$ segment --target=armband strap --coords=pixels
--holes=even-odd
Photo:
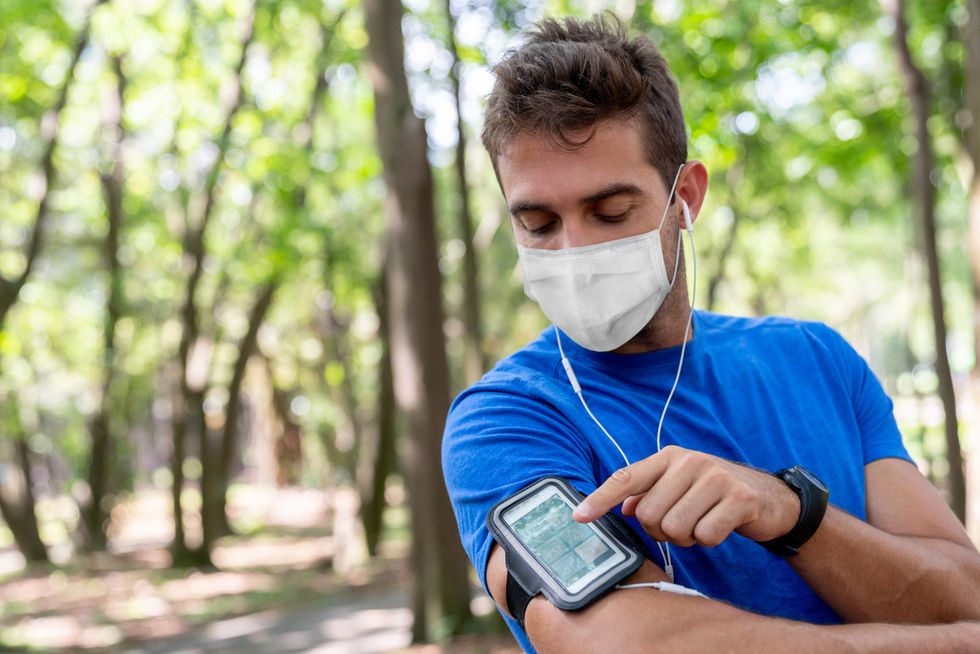
[[[524,620],[526,609],[532,598],[530,594],[521,587],[512,574],[508,570],[506,586],[506,600],[508,609],[513,618],[518,624],[523,631],[525,628]]]

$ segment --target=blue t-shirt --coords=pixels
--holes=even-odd
[[[673,444],[772,471],[799,464],[827,483],[831,504],[861,519],[866,519],[864,464],[884,457],[909,458],[892,413],[892,403],[865,362],[840,335],[825,325],[780,318],[745,319],[695,311],[693,338],[688,344],[679,385],[664,420],[661,446]],[[593,422],[574,393],[562,367],[553,328],[549,327],[533,342],[502,361],[480,381],[459,395],[450,409],[442,449],[443,471],[464,547],[484,584],[492,538],[484,522],[491,506],[544,475],[565,476],[581,493],[588,494],[625,463],[617,450]],[[752,612],[816,623],[840,623],[840,617],[804,583],[788,563],[743,536],[733,534],[717,547],[670,547],[677,582]],[[681,347],[628,355],[590,352],[562,334],[562,342],[590,408],[634,463],[655,453],[658,420],[676,372]],[[627,520],[642,538],[654,562],[663,567],[655,543],[633,518]],[[525,651],[534,651],[521,628],[504,616]]]

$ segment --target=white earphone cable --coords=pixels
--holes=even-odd
[[[672,583],[664,582],[639,582],[630,584],[619,584],[615,587],[619,589],[644,588],[653,588],[665,592],[669,592],[682,595],[701,597],[708,597],[698,591],[687,587]]]
[[[693,320],[693,305],[696,294],[697,274],[697,261],[693,238],[693,230],[688,219],[687,228],[692,258],[693,277],[692,290],[689,301],[689,313],[685,328],[677,371],[670,391],[666,400],[659,419],[656,437],[656,451],[660,453],[662,428],[666,413],[678,385],[683,366],[687,342]],[[631,462],[619,444],[593,413],[587,403],[571,364],[564,351],[558,326],[553,324],[562,365],[572,387],[589,416],[620,454],[627,466],[631,465]],[[669,544],[655,541],[664,564],[664,570],[672,583],[675,578]],[[683,237],[679,230],[674,272],[671,283],[676,279],[679,263]],[[683,165],[678,171],[671,189],[672,196]],[[622,587],[639,587],[634,585]]]
[[[589,416],[602,432],[615,447],[627,466],[632,465],[630,460],[616,440],[606,429],[593,413],[585,400],[582,390],[570,362],[564,353],[559,330],[555,324],[554,328],[562,364],[575,393],[578,397]],[[664,564],[664,569],[669,578],[673,581],[674,573],[669,550],[669,545],[656,541],[657,546]]]
[[[678,384],[682,369],[688,337],[691,325],[693,321],[693,302],[696,295],[697,273],[697,259],[693,241],[693,235],[692,231],[688,231],[692,259],[693,277],[691,299],[689,303],[689,314],[685,329],[679,363],[673,384],[663,408],[658,425],[657,436],[657,451],[661,451],[661,432],[665,415],[676,390]],[[682,238],[679,233],[678,238],[679,244]]]

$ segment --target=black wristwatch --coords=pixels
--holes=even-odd
[[[829,496],[829,491],[822,481],[812,473],[799,466],[795,466],[773,473],[782,480],[800,497],[801,509],[797,524],[786,534],[776,539],[758,543],[771,552],[782,557],[797,555],[800,547],[810,539],[818,528],[826,512]]]

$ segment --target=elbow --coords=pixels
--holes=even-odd
[[[837,610],[847,623],[883,622],[887,623],[944,624],[967,620],[980,620],[980,555],[956,545],[956,549],[941,547],[934,548],[928,558],[920,558],[915,565],[905,564],[888,585],[881,585],[865,596],[865,601],[858,606],[849,606],[847,610]]]
[[[961,580],[960,586],[963,590],[956,599],[955,607],[950,616],[948,622],[967,620],[974,621],[980,621],[980,556],[975,549],[967,553],[967,560],[963,563],[954,562],[954,567],[958,569]]]
[[[936,565],[927,567],[921,588],[933,587],[932,596],[936,598],[932,606],[932,610],[924,612],[928,617],[917,622],[949,623],[961,621],[980,621],[980,555],[975,550],[963,548],[962,552],[940,558]]]
[[[975,548],[957,545],[945,550],[945,556],[934,553],[935,565],[926,568],[929,579],[923,580],[923,585],[927,587],[931,586],[935,599],[933,617],[935,623],[948,623],[960,621],[980,621],[980,555]]]

